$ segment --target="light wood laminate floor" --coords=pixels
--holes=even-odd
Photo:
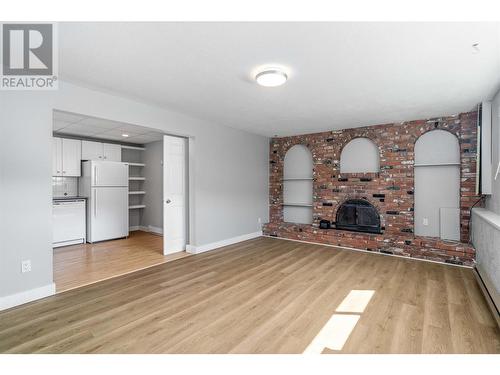
[[[181,252],[165,256],[163,254],[163,237],[151,233],[140,231],[133,231],[128,238],[101,242],[93,244],[85,244],[63,247],[54,249],[53,260],[54,279],[57,292],[65,291],[142,269],[148,267],[184,257],[191,254]]]
[[[213,251],[180,259],[53,296],[24,306],[0,312],[0,352],[21,353],[294,353],[312,352],[335,353],[500,353],[500,335],[470,269],[270,238],[262,237]],[[349,324],[337,325],[347,316]]]

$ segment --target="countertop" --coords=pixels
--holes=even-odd
[[[87,197],[81,196],[66,196],[64,197],[53,197],[53,201],[63,201],[68,200],[83,199],[87,200]]]

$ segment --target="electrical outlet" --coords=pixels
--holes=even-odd
[[[428,218],[423,218],[423,224],[424,226],[428,226],[429,225],[428,220]]]
[[[21,263],[21,269],[22,273],[31,272],[31,260],[23,260]]]

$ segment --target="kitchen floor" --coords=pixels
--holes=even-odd
[[[132,272],[155,265],[163,263],[191,255],[185,252],[164,256],[162,252],[163,246],[163,236],[141,231],[133,231],[128,238],[101,242],[93,244],[83,244],[54,249],[53,265],[54,269],[54,279],[57,292],[61,292]]]

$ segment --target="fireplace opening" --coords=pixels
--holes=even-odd
[[[370,233],[381,233],[380,217],[375,207],[365,200],[357,199],[351,199],[342,204],[337,211],[336,220],[336,228],[338,229]]]

